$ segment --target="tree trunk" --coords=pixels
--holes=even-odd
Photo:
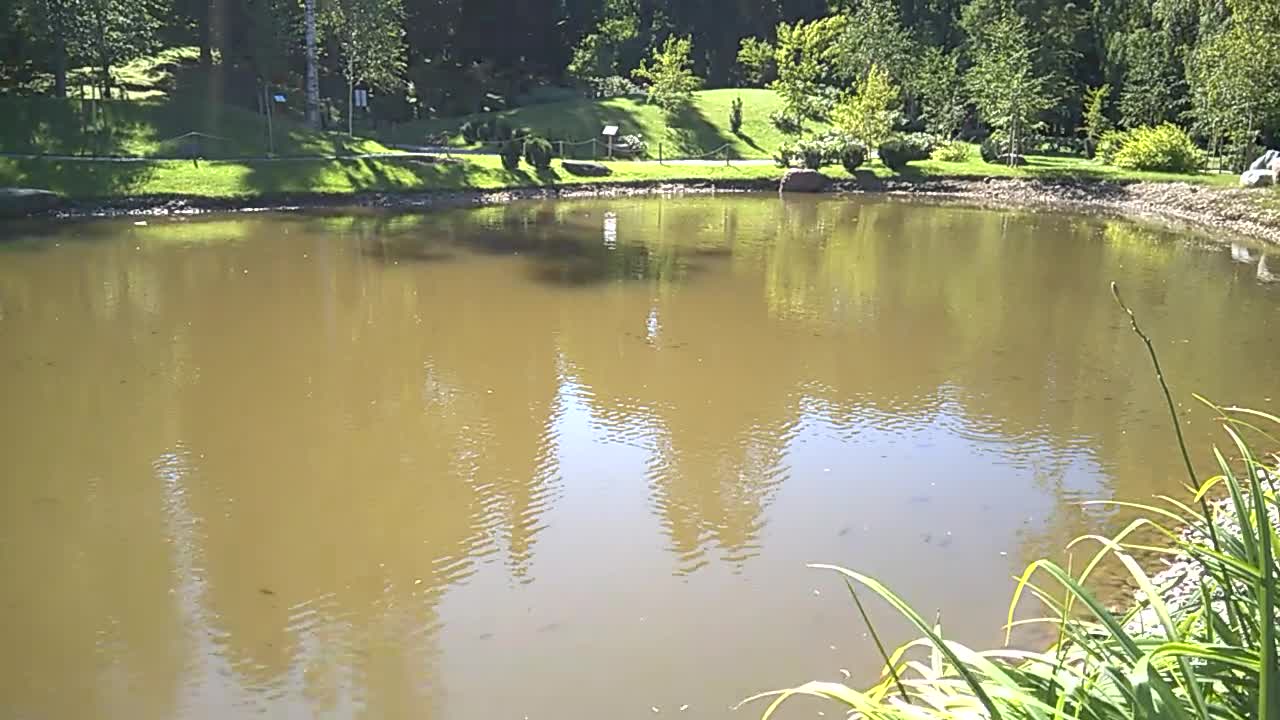
[[[53,66],[55,81],[55,97],[62,98],[67,98],[67,67],[65,31],[62,27],[55,32]]]
[[[349,137],[353,137],[353,125],[354,109],[353,105],[354,85],[354,81],[349,73],[348,80],[349,80],[348,95],[348,111],[347,115],[348,123],[348,133]]]
[[[306,96],[306,124],[313,129],[320,129],[320,116],[319,83],[317,63],[316,34],[316,0],[305,0],[304,11],[306,70],[305,88]]]
[[[200,7],[198,23],[199,27],[199,66],[207,72],[212,66],[212,50],[213,38],[212,27],[214,11],[211,0],[197,0]]]

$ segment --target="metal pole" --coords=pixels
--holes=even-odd
[[[273,130],[272,103],[273,99],[270,89],[269,81],[264,84],[264,88],[266,105],[266,117],[267,121],[269,154],[274,156],[274,141]]]

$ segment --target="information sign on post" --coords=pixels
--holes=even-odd
[[[615,125],[606,125],[601,133],[608,138],[608,156],[611,161],[613,158],[613,141],[618,132],[619,127]]]

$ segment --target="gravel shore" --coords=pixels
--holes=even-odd
[[[1270,191],[1214,188],[1184,183],[1127,183],[1108,181],[1051,181],[999,178],[973,179],[943,179],[931,178],[882,180],[870,176],[831,183],[828,193],[861,194],[933,198],[989,207],[1046,207],[1114,216],[1156,218],[1221,233],[1280,243],[1280,202],[1266,207],[1258,200]],[[525,199],[577,198],[777,191],[776,181],[718,182],[589,184],[494,191],[434,191],[417,193],[297,194],[250,198],[210,198],[175,196],[145,196],[97,201],[71,201],[50,212],[48,216],[73,218],[271,211],[353,207],[380,208],[416,212],[434,209],[498,204]]]

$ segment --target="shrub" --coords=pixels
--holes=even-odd
[[[492,119],[476,121],[474,125],[474,135],[477,142],[487,142],[494,139],[494,124]]]
[[[1117,153],[1127,137],[1127,133],[1123,131],[1111,130],[1101,135],[1096,148],[1095,155],[1096,159],[1105,164],[1113,164]]]
[[[514,140],[508,140],[501,143],[498,150],[503,167],[512,171],[518,169],[522,149],[522,143]]]
[[[730,128],[732,133],[736,135],[740,134],[741,129],[743,122],[743,103],[740,96],[734,98],[731,104],[729,119]]]
[[[847,172],[851,174],[866,161],[868,153],[867,147],[860,142],[850,141],[840,148],[838,158],[840,163]]]
[[[895,170],[903,170],[909,162],[928,159],[933,149],[932,137],[917,133],[899,137],[881,144],[878,150],[881,161],[888,167]]]
[[[1114,164],[1124,169],[1183,173],[1194,173],[1200,171],[1205,163],[1205,155],[1194,143],[1185,131],[1169,122],[1160,125],[1134,128],[1127,135],[1115,156]]]
[[[503,141],[515,139],[517,136],[515,130],[507,121],[500,119],[493,119],[491,126],[491,136],[494,141]]]
[[[543,138],[534,136],[524,139],[524,158],[527,163],[538,170],[549,170],[554,151],[550,142]]]
[[[479,140],[477,124],[471,121],[464,121],[458,130],[466,143],[473,144]]]
[[[968,143],[960,141],[950,141],[938,145],[931,154],[931,159],[957,163],[966,162],[971,158],[971,149]]]

